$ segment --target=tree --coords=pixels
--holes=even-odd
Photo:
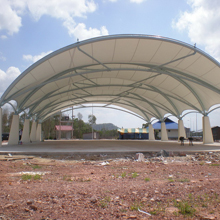
[[[83,116],[80,112],[77,114],[78,119],[81,120],[82,120]]]
[[[56,137],[55,126],[55,125],[59,125],[59,115],[56,115],[52,116],[48,119],[42,123],[42,129],[44,132],[44,137],[47,139],[54,139]]]
[[[11,128],[12,121],[14,113],[14,112],[10,112],[9,116],[8,117],[8,124],[10,130]]]
[[[96,124],[96,120],[97,120],[95,116],[93,115],[89,115],[88,117],[88,121],[90,125]]]
[[[9,132],[10,129],[8,123],[9,111],[6,107],[4,110],[3,108],[2,120],[2,124],[3,132]]]

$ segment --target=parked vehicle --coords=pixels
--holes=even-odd
[[[2,142],[4,140],[8,140],[9,138],[9,133],[2,133]]]

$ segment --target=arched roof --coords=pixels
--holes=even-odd
[[[179,41],[158,36],[140,35],[115,35],[95,38],[76,43],[60,49],[48,55],[32,65],[19,76],[8,88],[2,96],[0,102],[0,106],[12,100],[17,101],[17,112],[20,113],[28,108],[30,116],[34,115],[39,119],[44,120],[51,115],[70,106],[82,105],[86,103],[105,103],[106,105],[115,105],[124,108],[137,114],[149,122],[152,117],[162,119],[166,113],[170,113],[175,116],[180,117],[183,111],[192,109],[200,112],[205,115],[213,104],[220,104],[220,63],[207,54],[193,46]]]

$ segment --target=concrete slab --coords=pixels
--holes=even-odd
[[[165,150],[169,152],[199,152],[216,151],[220,151],[220,143],[208,144],[205,145],[201,142],[195,142],[193,147],[189,145],[187,141],[184,146],[181,146],[179,142],[175,141],[168,141],[164,142],[160,141],[138,140],[51,140],[53,141],[35,142],[27,144],[17,145],[10,145],[4,144],[0,149],[0,154],[10,153],[13,154],[31,154],[35,155],[46,154],[63,154],[96,153],[110,153],[129,152],[127,153],[136,152],[158,152],[161,150]]]

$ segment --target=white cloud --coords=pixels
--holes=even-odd
[[[52,0],[48,1],[42,0],[0,0],[1,7],[0,8],[0,30],[4,30],[8,31],[8,34],[11,35],[18,32],[22,24],[22,15],[25,13],[29,13],[37,21],[44,15],[50,16],[54,18],[62,20],[65,27],[70,28],[70,26],[75,27],[76,25],[74,18],[77,17],[81,17],[86,18],[86,14],[94,12],[97,8],[97,6],[93,0],[61,0],[63,1],[57,0]]]
[[[0,53],[0,60],[5,61],[6,61],[6,56],[5,58],[1,52]]]
[[[93,0],[61,0],[63,1],[57,0],[46,1],[44,0],[27,0],[27,6],[29,10],[36,20],[40,19],[42,15],[48,15],[52,17],[61,19],[66,21],[67,20],[71,18],[78,17],[82,17],[86,16],[87,13],[90,13],[95,11],[97,6],[96,5]]]
[[[130,2],[135,3],[139,3],[137,4],[144,2],[146,0],[130,0]]]
[[[201,45],[205,47],[206,52],[207,52],[214,57],[220,61],[220,12],[219,14],[220,8],[220,1],[218,0],[206,1],[208,0],[188,0],[188,4],[191,6],[192,10],[191,12],[186,11],[182,13],[177,21],[173,21],[173,27],[181,31],[187,31],[189,37],[192,43],[196,43]]]
[[[53,52],[54,51],[49,51],[47,52],[42,52],[41,54],[33,56],[34,55],[23,55],[23,59],[27,61],[29,61],[33,63],[34,63],[42,58],[47,55]]]
[[[7,88],[15,79],[15,78],[19,76],[21,72],[20,71],[18,68],[11,66],[13,67],[9,67],[5,73],[4,71],[0,69],[0,97],[3,93]]]
[[[5,35],[1,35],[1,39],[4,39],[2,40],[7,39],[7,36]]]
[[[20,28],[22,24],[21,23],[21,18],[18,14],[18,11],[11,7],[10,1],[6,0],[0,0],[0,6],[1,4],[0,11],[0,30],[7,30],[8,34],[11,35],[19,31]]]
[[[72,27],[67,28],[69,29],[69,34],[76,37],[77,38],[81,41],[81,40],[88,39],[94,37],[105,35],[108,35],[108,31],[105,26],[102,26],[99,31],[99,29],[93,28],[86,29],[86,25],[84,23],[80,23],[74,28],[70,28]]]

